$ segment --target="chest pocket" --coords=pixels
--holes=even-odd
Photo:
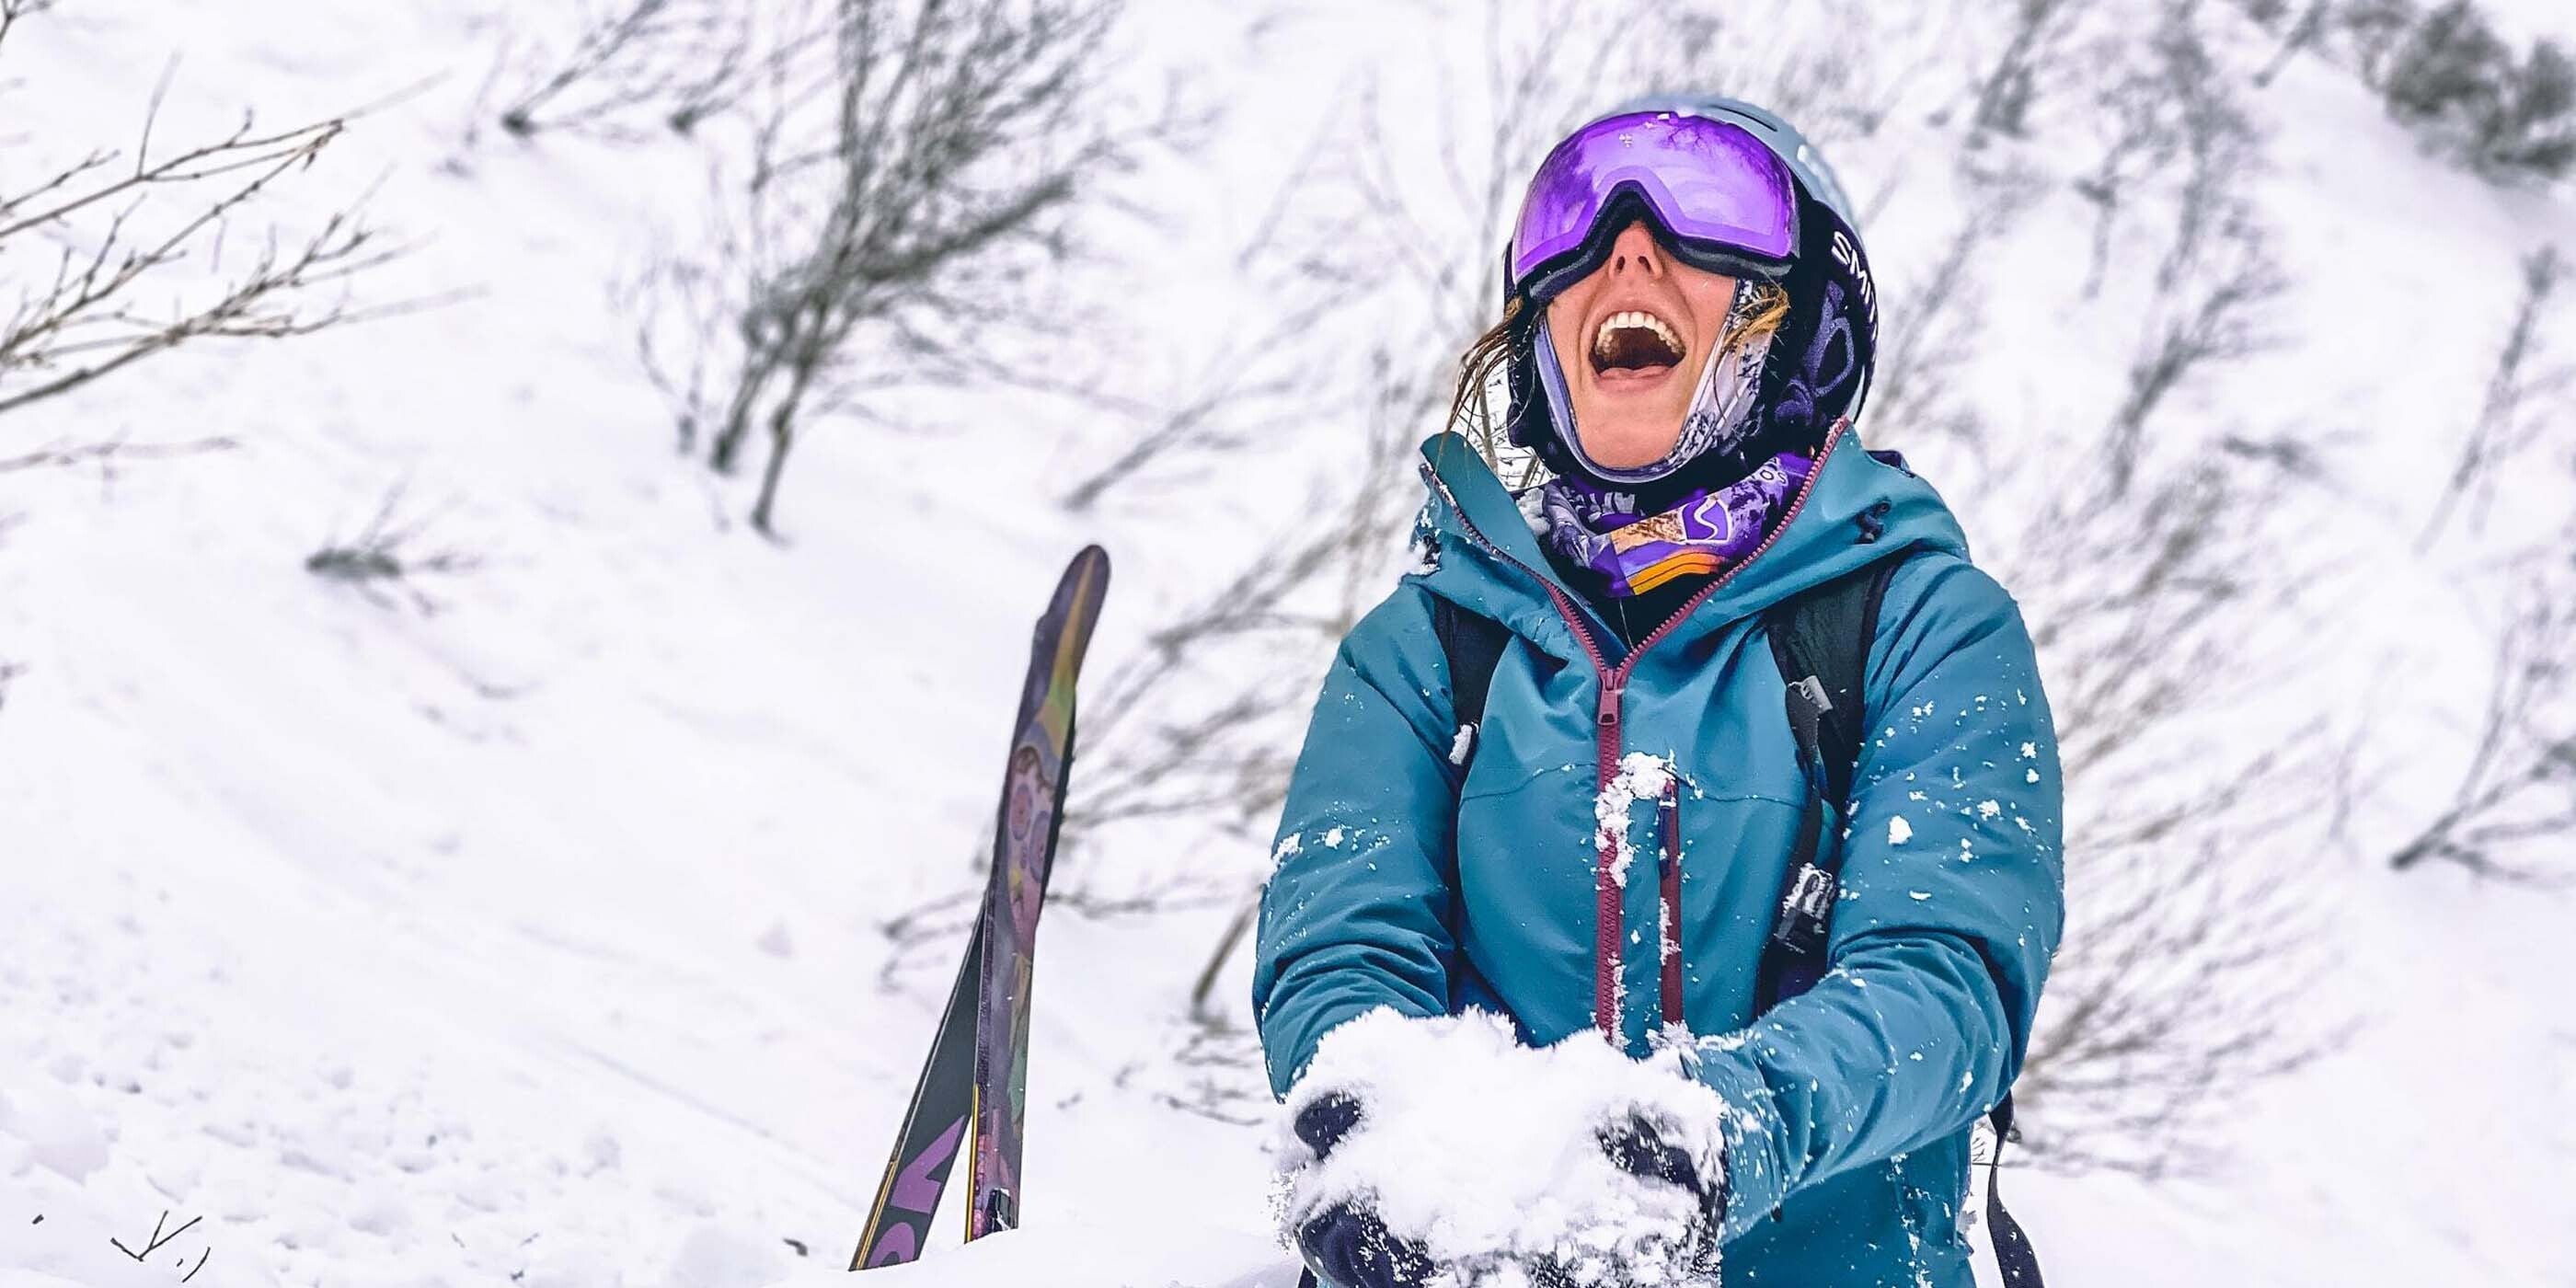
[[[1456,695],[1460,726],[1451,749],[1461,803],[1516,793],[1542,780],[1570,774],[1580,777],[1588,797],[1596,764],[1594,729],[1584,678],[1579,669],[1532,649],[1511,649],[1473,678],[1477,692]],[[1494,709],[1511,713],[1508,719],[1487,718]],[[1500,698],[1489,706],[1488,692],[1499,692]]]

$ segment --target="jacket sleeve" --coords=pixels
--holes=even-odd
[[[1988,576],[1955,557],[1914,558],[1891,579],[1868,669],[1869,717],[1843,841],[1842,891],[1831,921],[1830,969],[1813,989],[1774,1008],[1745,1030],[1696,1044],[1696,1073],[1736,1108],[1727,1125],[1731,1201],[1724,1235],[1732,1239],[1807,1185],[1933,1142],[1963,1128],[2002,1099],[2021,1065],[2038,996],[2062,928],[2061,784],[2053,731],[2027,630],[2009,596]]]
[[[1284,1096],[1331,1027],[1380,1005],[1414,1017],[1447,1014],[1451,998],[1455,803],[1446,666],[1431,630],[1426,592],[1408,584],[1354,627],[1331,663],[1290,783],[1261,905],[1252,998],[1274,1092]]]

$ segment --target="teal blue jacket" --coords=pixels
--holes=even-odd
[[[1659,1026],[1661,874],[1612,887],[1620,922],[1602,936],[1593,805],[1607,764],[1632,751],[1669,758],[1679,782],[1681,1018],[1696,1037],[1696,1075],[1732,1103],[1724,1283],[1822,1288],[1972,1284],[1960,1228],[1971,1125],[2010,1088],[2062,923],[2061,794],[2056,746],[2027,631],[2010,596],[1969,562],[1963,534],[1931,485],[1841,431],[1774,539],[1632,656],[1552,568],[1510,496],[1465,440],[1445,434],[1423,444],[1429,558],[1348,634],[1330,667],[1288,795],[1260,920],[1253,998],[1275,1091],[1284,1094],[1332,1027],[1378,1005],[1425,1017],[1479,1007],[1510,1015],[1528,1043],[1548,1045],[1595,1024],[1596,990],[1613,970],[1619,1038],[1640,1055]],[[1825,979],[1756,1019],[1755,980],[1807,794],[1761,612],[1801,589],[1901,552],[1867,656],[1864,749],[1853,784]],[[1445,658],[1430,624],[1436,598],[1502,623],[1510,635],[1463,771]],[[1659,865],[1665,814],[1634,810],[1632,875]]]

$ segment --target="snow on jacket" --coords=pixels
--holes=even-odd
[[[2061,797],[2055,741],[2028,634],[2011,598],[1968,560],[1964,536],[1932,486],[1839,431],[1775,539],[1633,659],[1613,722],[1604,723],[1604,676],[1623,661],[1618,639],[1560,579],[1501,484],[1465,439],[1441,434],[1423,445],[1431,555],[1344,639],[1326,678],[1286,801],[1260,922],[1253,998],[1275,1091],[1285,1094],[1328,1029],[1378,1005],[1425,1016],[1481,1007],[1512,1016],[1525,1042],[1545,1046],[1593,1025],[1597,987],[1595,803],[1605,765],[1638,751],[1669,760],[1679,788],[1683,1018],[1699,1042],[1698,1076],[1735,1106],[1724,1283],[1818,1287],[1972,1284],[1961,1228],[1971,1125],[2004,1095],[2021,1064],[2039,991],[2062,928]],[[1863,752],[1854,781],[1825,980],[1755,1020],[1755,980],[1807,792],[1784,710],[1784,685],[1760,625],[1762,611],[1800,590],[1901,551],[1867,656]],[[1640,1055],[1658,1024],[1660,879],[1625,879],[1615,953],[1619,1039]],[[1511,633],[1463,771],[1445,658],[1431,626],[1435,598],[1499,622]],[[1640,873],[1659,860],[1658,811],[1635,809],[1629,838]],[[1583,615],[1597,661],[1569,615]]]

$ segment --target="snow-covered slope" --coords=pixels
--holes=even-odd
[[[684,149],[464,137],[494,53],[514,31],[560,37],[574,19],[506,5],[125,2],[46,12],[11,37],[8,137],[122,140],[170,54],[180,53],[163,134],[223,129],[246,103],[281,123],[384,99],[278,208],[309,220],[370,187],[379,219],[420,243],[370,294],[458,299],[287,345],[194,351],[0,424],[0,437],[240,440],[231,452],[113,470],[1,472],[0,658],[24,666],[0,712],[0,1288],[191,1283],[729,1287],[840,1274],[962,935],[897,952],[884,921],[970,884],[1031,619],[1064,555],[1098,538],[1120,563],[1094,666],[1131,654],[1158,614],[1256,543],[1303,493],[1255,486],[1296,443],[1244,458],[1235,478],[1075,517],[1047,499],[1115,444],[1098,425],[986,419],[938,436],[838,429],[807,444],[789,480],[783,546],[739,526],[747,495],[677,458],[609,287],[690,216],[701,175]],[[2358,1023],[2341,1052],[2248,1105],[2206,1178],[2164,1184],[2015,1174],[2013,1196],[2064,1283],[2576,1283],[2576,1017],[2563,896],[2353,867],[2317,1006]],[[1274,1288],[1294,1271],[1266,1236],[1264,1133],[1173,1107],[1188,986],[1228,908],[1141,920],[1050,916],[1038,968],[1027,1230],[880,1275],[890,1285],[1058,1283]],[[2404,302],[2441,316],[2497,317],[2496,266],[2571,225],[2563,196],[2506,195],[2421,158],[2333,69],[2297,64],[2280,84],[2278,210],[2322,346],[2295,354],[2303,411],[2412,419],[2444,395],[2392,373],[2428,371],[2454,390],[2481,378],[2486,332],[2416,341],[2356,323]],[[1158,30],[1242,94],[1209,164],[1246,173],[1354,59],[1409,55],[1349,38],[1365,21],[1326,5],[1251,30],[1175,3]],[[306,555],[357,532],[398,484],[425,541],[479,561],[386,602],[307,574]],[[1211,274],[1270,194],[1228,181],[1172,198],[1216,230],[1173,251]],[[1258,864],[1248,854],[1121,854],[1140,866]],[[2402,492],[2403,455],[2366,460],[2364,491]],[[134,1264],[161,1214],[183,1232]],[[1165,339],[1185,347],[1196,324],[1172,309]],[[2457,256],[2413,254],[2438,227]]]

